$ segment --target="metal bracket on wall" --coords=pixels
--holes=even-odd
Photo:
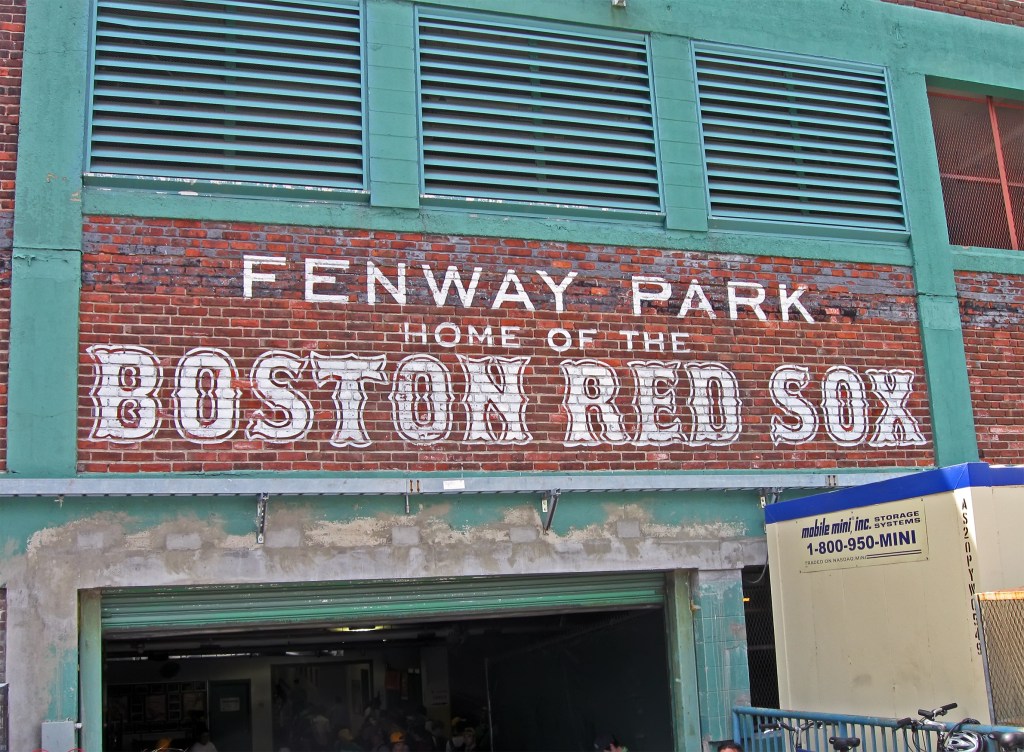
[[[256,519],[257,529],[257,544],[263,544],[265,541],[265,536],[267,516],[267,508],[270,496],[269,493],[261,493],[258,498]]]
[[[767,505],[774,504],[778,502],[784,489],[780,488],[762,488],[759,495],[760,505],[763,510]]]
[[[421,483],[419,479],[409,479],[407,487],[404,494],[405,510],[404,509],[406,515],[411,515],[411,509],[410,494],[419,494],[421,491]]]
[[[550,530],[561,492],[556,489],[551,489],[542,501],[542,510],[547,512],[547,516],[542,531],[547,532]]]

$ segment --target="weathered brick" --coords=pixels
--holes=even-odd
[[[343,471],[400,470],[641,470],[916,465],[931,464],[930,435],[912,276],[907,268],[842,264],[544,242],[172,220],[155,221],[96,216],[86,218],[82,294],[79,469],[129,472],[242,470]],[[737,377],[742,403],[743,434],[725,445],[638,446],[611,438],[597,446],[567,447],[566,361],[594,360],[613,370],[620,389],[613,402],[628,438],[638,434],[636,363],[670,361],[680,376],[675,410],[662,409],[661,422],[679,420],[687,432],[693,418],[686,402],[686,363],[719,362]],[[773,369],[786,363],[807,368],[809,402],[820,404],[820,382],[837,364],[856,369],[868,390],[871,422],[884,408],[866,378],[871,369],[898,369],[914,375],[914,391],[906,406],[918,419],[923,442],[901,446],[840,446],[819,426],[813,439],[801,446],[775,445],[770,438],[773,422],[781,417],[766,386]],[[396,432],[396,403],[389,383],[367,383],[363,419],[369,446],[333,446],[330,441],[337,422],[332,382],[315,380],[310,358],[329,356],[386,357],[386,379],[408,355],[429,355],[447,371],[453,401],[447,431],[436,441],[418,446]],[[94,364],[86,349],[92,345],[146,347],[161,368],[159,428],[146,440],[118,443],[95,437]],[[459,357],[527,357],[528,402],[522,409],[532,437],[524,444],[498,445],[468,442],[467,372]],[[183,438],[175,424],[175,366],[185,353],[198,346],[220,349],[236,366],[234,377],[218,389],[238,392],[232,437],[213,445]],[[259,356],[274,349],[294,353],[301,363],[298,374],[283,380],[307,401],[309,429],[293,440],[278,444],[245,432],[257,419],[282,420],[281,406],[256,391],[251,372]],[[762,305],[765,322],[742,304],[733,320],[727,305],[729,282],[810,288],[804,299],[816,321],[782,320],[780,298],[774,291]],[[474,304],[465,308],[453,287],[443,305],[436,304],[421,266],[430,265],[437,289],[450,265],[461,270],[464,287],[479,268]],[[632,311],[630,274],[661,277],[674,285],[669,300],[646,300],[640,317]],[[368,300],[365,271],[370,260],[393,288],[399,263],[407,263],[405,301],[401,306],[382,282],[375,285],[376,302]],[[684,320],[676,315],[691,279],[698,279],[716,313],[713,319],[696,306]],[[260,264],[249,297],[243,293],[244,255],[285,257],[284,265]],[[562,312],[552,289],[572,271],[578,275],[562,294]],[[316,278],[307,290],[305,259],[317,259]],[[671,335],[678,334],[689,352],[671,352]]]
[[[976,429],[981,459],[994,464],[1019,464],[1021,455],[1020,448],[1024,438],[1024,405],[1019,398],[1020,384],[1024,378],[1024,286],[1024,278],[1013,275],[961,272],[956,276]]]
[[[883,0],[891,3],[910,6],[927,10],[947,13],[1000,23],[1024,26],[1024,4],[1019,0]]]
[[[25,7],[25,0],[0,0],[0,67],[2,86],[0,93],[0,164],[6,163],[15,164],[17,151],[17,128],[19,113]],[[13,211],[14,193],[14,173],[0,171],[0,213]]]

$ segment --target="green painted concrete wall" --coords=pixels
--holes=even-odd
[[[750,693],[741,570],[697,571],[691,584],[693,599],[697,681],[701,723],[705,742],[732,738],[732,706],[750,704]]]
[[[698,678],[700,667],[694,646],[696,637],[693,616],[694,606],[692,584],[687,572],[673,572],[668,575],[668,592],[666,598],[666,622],[669,650],[669,672],[671,687],[675,736],[675,748],[681,750],[700,750],[703,737]]]
[[[692,592],[688,572],[713,565],[735,570],[764,554],[760,509],[754,494],[565,495],[550,532],[539,534],[541,511],[530,497],[411,498],[408,515],[402,499],[357,498],[270,499],[266,543],[256,544],[255,499],[242,497],[62,498],[9,499],[0,504],[0,549],[3,553],[3,576],[11,596],[11,673],[18,676],[17,744],[33,739],[30,726],[43,720],[82,719],[85,749],[97,747],[102,674],[97,592],[99,588],[153,586],[192,588],[205,583],[256,584],[354,578],[370,580],[536,574],[558,572],[595,576],[620,571],[671,572],[665,614],[668,683],[659,678],[649,696],[673,700],[672,717],[678,749],[695,749],[696,740],[716,734],[722,720],[700,710],[712,698],[699,696],[698,687],[708,688],[708,667],[738,664],[711,656],[720,647],[712,630],[694,631],[694,615],[729,597],[716,585],[697,580]],[[652,641],[644,644],[645,661],[664,660],[664,651]]]
[[[115,520],[121,534],[129,536],[179,521],[202,521],[232,536],[256,536],[256,498],[229,495],[213,497],[107,497],[52,499],[20,499],[0,502],[0,550],[4,557],[23,556],[37,535],[87,519]],[[571,536],[575,531],[607,524],[611,514],[628,504],[641,509],[652,525],[693,529],[697,541],[718,537],[736,539],[763,537],[764,521],[757,495],[749,492],[714,493],[696,492],[685,494],[658,493],[636,494],[562,494],[550,528],[553,536]],[[271,498],[271,514],[287,507],[322,523],[348,523],[366,518],[435,516],[457,531],[501,523],[510,508],[522,508],[545,520],[548,515],[541,508],[541,500],[530,495],[511,495],[451,497],[410,495],[410,512],[406,514],[404,498],[336,497]]]

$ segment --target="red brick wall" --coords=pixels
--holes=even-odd
[[[10,258],[11,254],[15,177],[25,11],[25,0],[0,0],[0,471],[6,470],[7,384],[10,308]]]
[[[24,30],[25,0],[0,0],[0,213],[9,213],[13,211],[15,175]]]
[[[919,8],[1003,23],[1024,26],[1024,3],[1020,0],[883,0],[896,4],[913,6]]]
[[[995,464],[1020,464],[1024,455],[1024,402],[1021,398],[1021,386],[1024,381],[1024,278],[1007,275],[959,272],[957,278],[965,346],[979,449],[982,460]]]
[[[909,269],[514,240],[91,216],[85,226],[82,300],[79,457],[80,471],[361,470],[651,470],[926,465],[932,463],[931,434],[911,276]],[[311,352],[324,356],[387,357],[376,381],[365,381],[364,425],[345,423],[344,441],[338,442],[334,382],[314,379]],[[474,413],[466,399],[469,368],[460,358],[483,358],[529,359],[529,363],[490,360],[477,378],[505,388],[521,373],[523,399],[503,394],[508,413],[488,402]],[[276,372],[286,398],[260,400],[251,370],[259,355],[284,350],[296,356],[293,373]],[[782,365],[802,368],[807,383],[789,385],[802,399],[803,419],[782,409],[768,389],[773,372]],[[439,306],[428,287],[422,265],[429,265],[439,286],[449,266],[457,267],[468,292],[475,267],[480,270],[474,298],[467,309],[452,289]],[[215,351],[236,371],[205,370],[203,378],[177,378],[179,361],[195,347]],[[372,261],[397,289],[398,263],[408,264],[404,307],[378,283],[375,306],[369,304],[366,261]],[[715,317],[694,303],[685,318],[677,317],[692,280],[697,280]],[[826,412],[822,385],[841,380],[828,394],[862,397]],[[247,255],[274,259],[255,266],[249,297],[243,289],[243,257]],[[649,298],[633,313],[633,275],[665,279],[636,284]],[[901,402],[893,388],[875,384],[886,375],[912,383]],[[728,303],[730,280],[736,299],[766,294],[759,307],[737,304],[734,316]],[[268,439],[266,420],[296,431],[277,444]],[[772,420],[805,429],[776,444]],[[898,412],[898,429],[888,443],[875,432]],[[314,274],[336,280],[305,281],[304,259],[318,259]],[[561,313],[553,291],[572,271],[578,275],[565,289]],[[789,296],[804,285],[796,304],[781,304],[780,284]],[[704,381],[695,364],[706,364],[721,377]],[[308,300],[307,288],[317,296],[347,295],[349,300]],[[436,384],[441,401],[430,403],[423,390]],[[642,415],[653,416],[643,441],[639,441]],[[111,366],[115,352],[139,361]],[[219,416],[223,432],[202,433]],[[713,407],[701,423],[696,416],[705,402]],[[651,383],[651,364],[666,364]],[[740,407],[728,398],[737,385]],[[580,393],[566,401],[570,382]],[[347,260],[349,269],[325,267]],[[560,353],[565,336],[575,341]]]

